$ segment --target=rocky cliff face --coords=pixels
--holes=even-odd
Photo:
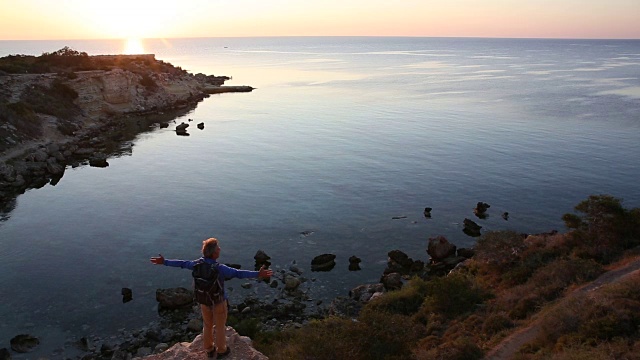
[[[146,86],[141,83],[143,76],[121,69],[115,69],[110,71],[90,71],[77,73],[78,78],[70,81],[67,84],[79,94],[76,103],[83,111],[85,116],[93,118],[103,118],[115,115],[155,111],[184,105],[191,101],[198,100],[206,96],[204,89],[205,84],[201,83],[193,76],[189,74],[178,76],[162,73],[155,73],[147,75],[156,84]]]

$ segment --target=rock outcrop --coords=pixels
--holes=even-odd
[[[427,253],[430,255],[432,262],[439,262],[443,260],[456,254],[456,246],[452,244],[443,236],[437,236],[433,238],[429,238]]]
[[[198,334],[191,343],[186,342],[178,343],[161,353],[134,358],[134,359],[147,360],[200,360],[206,357],[203,350],[202,339],[202,334]],[[226,358],[232,360],[236,359],[249,360],[269,360],[266,356],[253,348],[251,339],[247,337],[241,336],[231,327],[226,328],[227,345],[231,350],[230,355]]]

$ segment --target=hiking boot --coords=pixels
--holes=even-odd
[[[207,352],[207,357],[210,359],[216,359],[217,351],[217,349],[215,348],[212,350]]]
[[[227,347],[226,351],[222,353],[218,353],[217,355],[217,359],[222,359],[230,355],[230,347]]]

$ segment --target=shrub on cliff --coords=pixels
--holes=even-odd
[[[383,296],[377,298],[368,303],[366,307],[370,310],[394,314],[410,315],[416,313],[420,308],[428,292],[427,283],[422,279],[415,277],[405,284],[401,289],[387,293]]]
[[[591,195],[588,199],[579,203],[574,209],[581,214],[566,214],[562,217],[567,227],[574,230],[570,234],[574,239],[577,246],[574,252],[577,256],[593,258],[606,263],[614,260],[621,251],[640,244],[640,209],[636,208],[627,211],[622,205],[622,200],[609,195]]]
[[[0,71],[12,74],[39,73],[43,73],[49,70],[48,66],[43,66],[42,64],[36,63],[36,57],[32,56],[22,55],[10,55],[0,58]]]
[[[573,285],[578,285],[594,279],[604,271],[602,266],[591,259],[571,258],[567,259],[558,259],[535,270],[530,278],[524,283],[503,291],[495,303],[496,309],[507,312],[512,319],[523,319],[536,312],[542,305],[563,295],[565,290]]]
[[[271,360],[288,359],[318,359],[383,360],[406,359],[411,357],[411,349],[417,341],[425,335],[423,326],[411,322],[409,317],[397,314],[390,314],[373,311],[364,311],[357,321],[342,318],[332,317],[319,321],[312,321],[301,330],[289,331],[270,337],[259,337],[255,345],[258,350],[268,355]]]
[[[445,277],[435,278],[426,283],[426,296],[417,315],[418,318],[426,319],[433,313],[442,315],[448,318],[452,318],[473,312],[477,309],[477,305],[481,304],[493,295],[477,283],[474,278],[465,274],[456,273]]]
[[[49,87],[38,85],[34,86],[24,93],[21,101],[32,111],[38,113],[46,114],[69,120],[80,113],[80,109],[72,102],[78,97],[78,93],[70,87],[58,79]]]
[[[597,359],[599,354],[609,351],[609,358],[624,359],[635,359],[640,341],[640,277],[630,277],[629,279],[617,284],[604,286],[603,290],[596,294],[583,294],[573,299],[566,304],[552,310],[544,319],[542,325],[542,330],[535,342],[531,352],[547,354],[547,357],[529,357],[534,359],[549,358],[548,354],[552,352],[584,354],[582,358]]]
[[[0,103],[0,123],[10,125],[15,129],[17,134],[11,134],[6,127],[0,127],[0,151],[3,151],[15,145],[8,140],[12,138],[12,135],[16,135],[20,138],[25,138],[29,139],[36,138],[42,134],[42,127],[39,119],[29,105],[24,102],[20,101],[15,103]]]
[[[36,63],[47,67],[51,71],[62,71],[60,70],[72,71],[91,70],[92,68],[91,59],[86,52],[79,52],[66,46],[56,51],[51,53],[46,52],[37,58]]]

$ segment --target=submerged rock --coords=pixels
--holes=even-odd
[[[40,340],[36,337],[32,336],[28,334],[21,334],[14,337],[10,340],[11,349],[19,353],[24,353],[31,352],[38,344],[39,346]]]
[[[122,288],[121,293],[123,297],[122,303],[126,303],[132,300],[132,290],[129,288]]]
[[[355,255],[350,257],[349,258],[349,265],[348,270],[351,271],[356,271],[361,270],[360,266],[359,265],[361,261],[361,259],[357,257]]]

